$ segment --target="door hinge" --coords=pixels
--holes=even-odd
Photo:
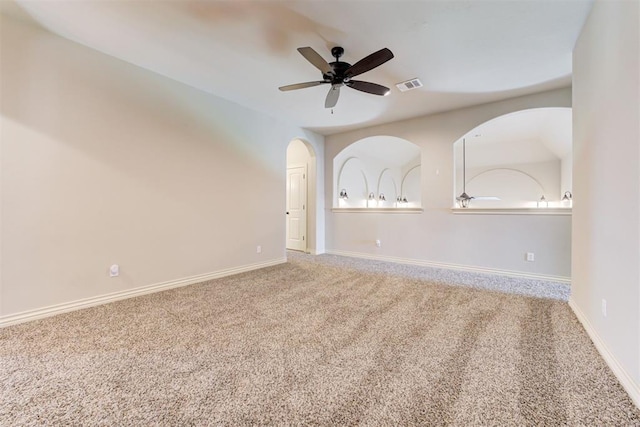
[[[305,240],[305,236],[304,235],[302,240],[304,241]]]
[[[305,210],[305,206],[304,203],[302,209]]]
[[[303,174],[303,179],[306,179],[306,174]]]

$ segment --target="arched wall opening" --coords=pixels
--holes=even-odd
[[[402,138],[384,135],[379,135],[358,140],[341,150],[333,159],[333,198],[333,208],[421,208],[421,151],[419,146]]]
[[[534,108],[509,113],[483,123],[467,132],[453,144],[454,156],[454,187],[453,204],[460,208],[459,197],[463,192],[472,197],[469,207],[480,208],[505,208],[570,207],[571,201],[564,196],[572,197],[572,108]]]
[[[571,275],[571,210],[549,209],[546,215],[531,215],[539,212],[534,207],[517,212],[491,211],[478,212],[473,209],[452,209],[456,192],[453,143],[482,124],[510,113],[534,108],[571,107],[571,88],[556,90],[424,117],[326,136],[324,149],[326,154],[325,199],[326,209],[326,247],[328,253],[375,258],[390,261],[405,260],[411,263],[420,263],[457,268],[511,272],[568,281]],[[421,151],[421,208],[413,210],[391,209],[383,214],[368,208],[349,209],[335,208],[340,189],[336,184],[340,163],[333,160],[355,141],[378,135],[390,135],[416,143]],[[391,173],[386,171],[381,174],[380,187],[392,188],[384,191],[385,197],[394,187]],[[535,262],[526,261],[527,252],[535,252]],[[399,192],[401,182],[396,179],[395,183]]]

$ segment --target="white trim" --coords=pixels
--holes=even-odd
[[[589,321],[585,314],[581,310],[571,296],[568,303],[594,344],[596,348],[636,406],[640,409],[640,384],[636,383],[631,376],[618,361],[614,355],[609,350],[606,344],[600,337]]]
[[[420,208],[398,208],[394,207],[382,208],[370,208],[332,208],[333,213],[392,213],[396,214],[411,213],[422,213],[424,209]]]
[[[454,214],[481,215],[568,215],[572,215],[572,208],[451,208],[451,212]]]
[[[304,171],[303,176],[304,186],[303,207],[304,225],[303,236],[304,248],[292,248],[286,247],[286,249],[297,250],[305,252],[309,251],[309,240],[308,238],[309,232],[308,222],[309,224],[308,205],[309,205],[308,200],[309,183],[308,176],[308,163],[295,163],[291,164],[287,164],[286,171],[286,179],[289,184],[289,171],[292,169],[302,168]],[[286,218],[287,224],[286,223],[285,237],[286,245],[289,240],[289,227],[288,218]],[[286,192],[286,197],[287,205],[285,209],[289,208],[288,204],[289,200],[289,186],[287,185]]]
[[[567,284],[571,283],[571,277],[545,275],[539,274],[481,267],[437,262],[424,260],[403,258],[351,252],[336,250],[327,250],[326,253],[336,255],[357,258],[367,259],[413,265],[436,268],[490,274],[505,276],[557,282]]]
[[[116,301],[175,288],[186,286],[228,276],[281,264],[287,262],[286,257],[270,261],[246,265],[170,281],[139,287],[133,289],[101,295],[46,307],[22,312],[15,314],[0,316],[0,328],[20,323],[31,321],[93,306],[105,304]]]

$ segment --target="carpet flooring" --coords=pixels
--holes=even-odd
[[[476,272],[413,265],[403,263],[373,260],[328,254],[315,256],[296,251],[288,251],[288,259],[292,261],[310,261],[320,264],[359,270],[368,273],[378,273],[391,274],[409,278],[424,280],[436,284],[452,284],[458,286],[546,298],[568,301],[570,294],[570,284],[549,280],[505,276]]]
[[[0,329],[0,426],[56,425],[109,426],[146,425],[300,425],[557,426],[640,426],[640,412],[625,393],[564,301],[440,284],[418,278],[381,272],[367,273],[361,269],[319,261],[314,257],[293,256],[286,264],[100,306]]]

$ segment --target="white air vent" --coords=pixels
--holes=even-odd
[[[415,78],[396,84],[396,87],[402,92],[403,92],[411,90],[422,87],[423,85],[418,78]]]

